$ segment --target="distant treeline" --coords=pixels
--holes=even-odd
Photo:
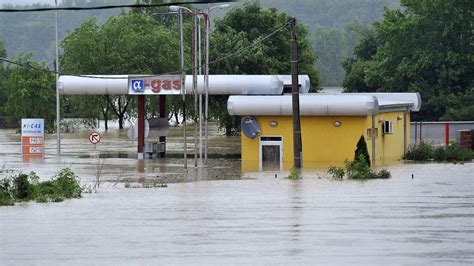
[[[296,0],[292,1],[270,0],[260,0],[263,7],[273,7],[290,15],[297,17],[299,22],[305,25],[308,29],[314,53],[319,57],[316,66],[320,72],[322,85],[328,85],[341,86],[345,73],[341,65],[342,60],[353,55],[352,51],[358,41],[362,38],[361,33],[358,29],[364,28],[382,17],[384,6],[394,7],[398,6],[398,0]],[[39,12],[35,13],[0,13],[0,40],[3,40],[9,57],[17,56],[23,52],[33,52],[32,60],[43,61],[52,66],[54,58],[54,12]],[[67,34],[77,28],[84,21],[92,17],[96,17],[99,24],[104,23],[108,17],[119,14],[125,10],[111,9],[109,10],[65,11],[59,12],[59,36],[62,40]],[[130,4],[137,1],[131,0],[63,0],[61,6],[92,6],[118,4]],[[214,17],[220,17],[223,11],[217,10]],[[160,1],[146,0],[141,2],[158,2]],[[49,6],[47,5],[33,5],[37,6]]]

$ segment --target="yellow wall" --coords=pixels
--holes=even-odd
[[[388,113],[382,113],[377,115],[375,120],[376,122],[376,128],[378,128],[378,134],[376,140],[376,165],[380,165],[400,160],[404,152],[404,133],[403,135],[404,127],[404,117],[403,112],[392,112]],[[392,121],[393,125],[393,134],[382,134],[382,122],[380,122],[385,120]],[[410,116],[408,112],[406,125],[407,135],[407,145],[410,143]],[[366,139],[368,146],[370,156],[372,157],[371,141],[366,134]],[[367,117],[367,121],[368,129],[371,125],[371,117]]]
[[[354,117],[348,116],[333,116],[329,117],[313,116],[305,116],[301,118],[303,153],[303,168],[307,169],[318,168],[326,168],[330,165],[342,165],[345,159],[352,161],[356,144],[362,134],[365,136],[370,156],[372,156],[371,145],[371,140],[367,135],[367,129],[371,127],[371,116]],[[260,136],[269,136],[282,137],[283,170],[289,170],[293,165],[293,147],[292,116],[258,116],[257,119],[261,128],[260,134],[253,140],[247,137],[242,132],[242,172],[259,171]],[[379,128],[376,143],[376,165],[386,162],[400,159],[403,154],[403,120],[397,120],[397,116],[403,117],[403,112],[393,112],[391,113],[383,113],[376,116],[376,128]],[[382,136],[381,131],[382,124],[378,122],[379,119],[392,121],[394,134]],[[275,121],[279,124],[275,127],[269,126],[271,121]],[[343,124],[339,127],[333,126],[335,121],[339,121]],[[407,124],[407,135],[409,139],[409,118]]]

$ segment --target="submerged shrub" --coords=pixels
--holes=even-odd
[[[299,179],[300,177],[300,176],[297,169],[293,166],[290,171],[290,173],[288,177],[286,178],[293,180]]]
[[[432,159],[434,154],[433,150],[433,146],[429,144],[424,142],[420,142],[420,144],[416,146],[410,146],[408,150],[404,156],[403,159],[409,160],[422,161],[426,161]]]
[[[391,173],[387,170],[385,169],[380,170],[382,171],[377,172],[373,172],[372,175],[373,175],[372,178],[377,179],[387,179],[391,177]]]
[[[331,176],[332,174],[333,179],[342,180],[344,177],[345,173],[344,168],[340,167],[332,166],[330,166],[328,170],[328,172]]]
[[[54,181],[57,188],[60,192],[61,196],[65,198],[79,198],[81,197],[82,187],[80,186],[79,179],[70,168],[64,168],[54,177],[56,178]]]
[[[360,154],[357,160],[353,161],[345,161],[344,167],[337,167],[333,166],[329,167],[328,172],[332,177],[334,179],[342,180],[346,175],[348,179],[359,179],[357,180],[365,179],[388,178],[392,177],[388,170],[384,169],[378,172],[373,171],[368,164],[363,154]]]
[[[407,160],[422,161],[434,160],[437,161],[468,161],[474,159],[474,151],[469,150],[461,148],[457,142],[450,142],[448,146],[433,147],[433,144],[429,144],[422,141],[418,146],[410,146],[407,152],[403,158]]]
[[[0,180],[0,206],[5,205],[13,205],[15,201],[24,201],[35,200],[38,202],[59,202],[69,198],[79,198],[84,189],[80,184],[79,179],[68,167],[60,171],[53,179],[46,181],[40,182],[36,173],[32,172],[28,175],[23,173],[19,173],[16,175],[11,177],[7,177]]]
[[[12,181],[10,178],[0,179],[0,206],[7,206],[14,205],[14,199],[12,193]]]

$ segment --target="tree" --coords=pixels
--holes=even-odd
[[[93,19],[86,22],[64,39],[62,45],[64,52],[62,56],[62,67],[64,71],[79,74],[159,74],[178,70],[178,43],[177,34],[171,30],[160,25],[153,16],[130,12],[109,18],[105,24],[98,26],[97,21]],[[105,118],[109,110],[104,106],[104,100],[108,103],[110,108],[119,120],[119,127],[122,128],[133,98],[127,95],[114,96],[109,95],[95,98],[101,105],[100,110]]]
[[[472,100],[472,92],[474,77],[474,58],[472,50],[473,37],[472,32],[474,17],[473,9],[474,2],[467,0],[401,0],[402,8],[397,10],[387,9],[384,14],[384,19],[374,24],[375,39],[370,43],[376,47],[374,55],[367,59],[358,57],[359,61],[364,61],[363,70],[358,72],[361,80],[378,91],[417,91],[421,93],[424,105],[420,113],[415,115],[415,119],[433,120],[456,119],[474,119],[474,113],[466,114],[465,110],[471,109],[474,104]],[[348,72],[347,76],[353,74]]]
[[[6,83],[3,81],[6,79],[7,75],[7,69],[5,69],[3,60],[0,63],[0,115],[4,114],[3,113],[1,106],[4,106],[6,101],[7,94],[6,93]],[[7,54],[4,46],[4,42],[0,40],[0,58],[6,58]]]
[[[363,135],[362,134],[358,142],[357,143],[355,152],[354,157],[354,161],[356,161],[360,158],[361,154],[364,158],[366,163],[370,168],[371,163],[370,162],[370,157],[368,152],[367,145],[365,139]]]
[[[54,122],[56,115],[54,107],[55,103],[55,79],[54,75],[44,71],[48,70],[44,63],[40,63],[31,61],[31,54],[25,54],[14,60],[24,65],[32,66],[30,67],[23,67],[17,66],[9,67],[9,72],[4,84],[9,84],[3,87],[6,92],[6,101],[3,107],[3,111],[9,123],[17,123],[23,118],[45,118],[45,126],[47,130],[54,130]]]
[[[289,74],[291,69],[290,34],[286,25],[291,16],[280,12],[275,9],[264,9],[257,3],[248,3],[241,7],[232,9],[222,20],[216,20],[216,26],[211,39],[211,61],[220,60],[210,66],[212,74]],[[312,52],[306,28],[299,23],[297,28],[299,61],[299,73],[310,75],[312,89],[316,92],[319,88],[319,74],[314,67],[317,58]],[[212,117],[219,119],[221,127],[225,128],[227,136],[240,127],[240,120],[234,117],[229,117],[226,108],[227,97],[220,96],[211,98],[210,103],[213,108]],[[229,54],[236,51],[243,51],[235,56],[228,57]],[[262,38],[274,32],[273,35],[265,39]]]

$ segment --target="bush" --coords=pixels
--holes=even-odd
[[[288,177],[286,178],[293,180],[299,179],[300,177],[300,176],[297,169],[293,166],[290,171],[290,173]]]
[[[14,205],[14,199],[12,193],[13,190],[12,185],[11,179],[4,179],[0,180],[0,206],[7,206]]]
[[[410,146],[403,159],[409,160],[420,161],[426,161],[432,159],[434,154],[433,147],[433,146],[427,143],[423,142],[422,142],[417,146]]]
[[[387,170],[385,169],[380,170],[382,171],[376,172],[372,172],[372,178],[375,179],[387,179],[391,177],[391,173]]]
[[[331,166],[328,171],[328,172],[332,177],[334,179],[342,180],[346,175],[348,179],[359,179],[357,180],[365,179],[388,178],[392,177],[388,170],[384,169],[378,172],[373,171],[367,163],[365,156],[361,153],[356,161],[346,161],[344,168]]]
[[[468,161],[474,159],[474,151],[469,150],[461,148],[456,142],[450,142],[448,146],[435,147],[431,144],[422,142],[417,146],[410,146],[407,152],[403,158],[404,160],[425,161],[431,160],[440,161]]]
[[[330,166],[328,170],[328,172],[334,179],[341,180],[344,178],[345,173],[344,168],[340,167]]]
[[[15,176],[4,178],[0,180],[0,206],[9,205],[14,205],[14,201],[24,201],[35,200],[38,202],[59,202],[69,198],[79,198],[84,190],[81,186],[78,177],[68,168],[63,169],[49,181],[40,182],[36,173],[32,172],[28,175],[23,173],[19,173]]]

